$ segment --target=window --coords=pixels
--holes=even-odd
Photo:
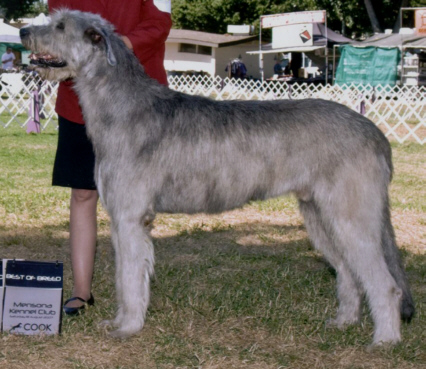
[[[179,46],[179,52],[188,53],[192,53],[204,55],[212,55],[212,47],[192,44],[181,43]]]
[[[180,45],[179,52],[192,53],[196,53],[196,47],[197,45],[182,43]]]
[[[212,55],[212,48],[207,46],[198,45],[197,53],[199,54],[206,55]]]

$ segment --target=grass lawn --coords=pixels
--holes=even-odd
[[[104,210],[99,205],[99,231],[94,290],[96,305],[79,318],[64,317],[61,335],[56,337],[0,336],[0,368],[85,368],[131,369],[172,368],[381,368],[426,368],[426,146],[412,144],[393,144],[395,173],[391,191],[393,221],[416,303],[417,313],[411,324],[402,324],[403,342],[392,349],[378,349],[370,352],[365,348],[372,340],[373,326],[366,306],[361,324],[342,331],[325,327],[325,321],[336,313],[335,274],[311,246],[294,198],[284,198],[252,203],[241,209],[218,215],[157,215],[153,231],[156,259],[156,274],[152,284],[152,299],[145,327],[141,334],[124,341],[112,340],[97,323],[112,316],[115,310],[114,259],[109,233],[109,220]],[[29,135],[21,128],[0,129],[0,257],[39,260],[63,260],[65,277],[64,297],[68,299],[72,287],[68,240],[69,189],[51,187],[51,173],[57,137],[55,130],[50,129],[38,135]]]

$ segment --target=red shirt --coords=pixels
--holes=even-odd
[[[147,74],[161,83],[167,86],[167,76],[164,66],[165,43],[172,24],[170,14],[161,11],[154,5],[153,0],[129,0],[124,2],[116,0],[48,0],[49,9],[52,13],[56,9],[66,8],[99,14],[114,25],[117,33],[128,37],[132,44],[134,53],[144,67]],[[60,83],[56,104],[56,112],[61,116],[73,122],[84,124],[83,118],[77,95],[72,88],[73,81],[65,81]]]

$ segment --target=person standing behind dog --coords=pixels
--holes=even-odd
[[[86,304],[93,305],[94,301],[91,288],[96,248],[97,228],[97,207],[98,195],[94,179],[94,166],[95,160],[92,146],[86,135],[84,120],[77,96],[72,88],[73,81],[65,81],[60,83],[56,104],[59,126],[58,145],[53,172],[53,186],[71,187],[70,214],[70,238],[71,260],[74,286],[71,298],[64,303],[64,312],[68,315],[78,315],[84,308]],[[164,7],[164,1],[160,1],[158,8],[153,0],[133,0],[124,2],[117,0],[48,0],[49,11],[53,12],[57,9],[65,8],[98,14],[113,24],[125,43],[134,53],[144,67],[147,74],[162,84],[167,85],[167,75],[164,68],[165,42],[172,25],[170,13]]]
[[[13,69],[14,65],[14,62],[16,58],[13,52],[11,47],[7,47],[6,51],[2,56],[2,68],[6,70],[8,70]]]

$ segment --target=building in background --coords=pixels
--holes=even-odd
[[[259,64],[259,60],[258,56],[246,54],[247,52],[259,47],[259,38],[248,33],[242,34],[218,34],[187,30],[176,29],[172,29],[166,43],[165,67],[170,75],[191,74],[207,74],[211,76],[219,76],[223,78],[228,77],[227,66],[237,59],[242,60],[247,69],[247,77],[260,78]],[[272,66],[274,62],[272,54],[269,59]]]

